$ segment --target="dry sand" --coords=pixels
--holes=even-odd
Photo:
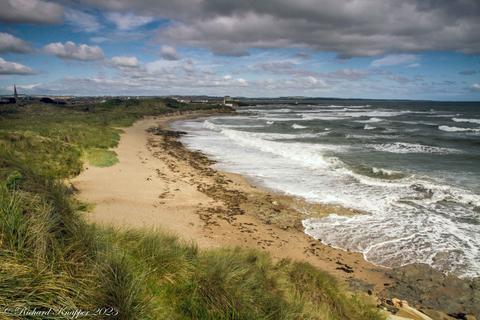
[[[387,268],[379,267],[364,260],[361,254],[335,249],[311,238],[302,232],[300,223],[306,212],[312,215],[319,216],[334,212],[341,214],[356,214],[350,210],[326,205],[313,205],[292,197],[276,194],[253,185],[241,176],[211,169],[213,162],[200,153],[188,151],[179,141],[177,133],[168,131],[168,123],[186,115],[146,118],[125,129],[118,146],[115,150],[120,162],[108,168],[88,167],[72,182],[79,191],[79,198],[93,204],[93,208],[87,215],[87,220],[97,224],[126,228],[136,227],[168,230],[187,240],[196,242],[200,248],[213,248],[223,246],[238,246],[264,250],[277,259],[287,258],[306,261],[330,273],[351,288],[379,293],[393,284]],[[153,132],[146,130],[153,127],[161,128]]]

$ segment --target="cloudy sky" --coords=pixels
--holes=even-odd
[[[242,0],[235,1],[219,0],[0,0],[0,94],[11,92],[13,82],[23,93],[93,95],[148,95],[195,94],[249,96],[305,96],[458,100],[480,100],[480,1],[476,0]]]

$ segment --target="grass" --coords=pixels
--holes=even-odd
[[[127,319],[382,319],[375,308],[356,296],[346,292],[331,276],[307,264],[285,260],[274,262],[268,255],[252,250],[225,248],[209,251],[200,251],[194,244],[184,242],[177,237],[160,230],[132,230],[122,231],[89,225],[82,219],[82,212],[87,206],[75,200],[74,191],[62,181],[78,174],[85,160],[96,166],[108,166],[118,161],[111,149],[119,142],[119,127],[130,125],[144,115],[154,115],[202,107],[179,104],[170,100],[148,99],[123,101],[111,100],[104,103],[74,107],[35,105],[13,108],[0,109],[0,308],[12,310],[18,307],[43,310],[50,308],[72,310],[77,308],[100,313],[100,317],[92,315],[86,318]],[[19,318],[4,312],[2,318]]]
[[[115,164],[119,161],[115,152],[110,150],[101,149],[97,149],[91,148],[93,149],[89,149],[86,153],[86,159],[88,163],[94,166],[99,167],[107,167],[111,166]]]

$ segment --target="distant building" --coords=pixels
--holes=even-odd
[[[18,99],[18,95],[16,86],[14,83],[14,98],[17,99]]]
[[[233,106],[232,104],[232,100],[230,96],[224,96],[223,103],[226,106]]]
[[[232,107],[236,106],[238,104],[229,96],[225,96],[223,100],[223,103],[225,106]]]

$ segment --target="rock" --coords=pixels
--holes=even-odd
[[[345,267],[346,266],[343,266],[335,268],[338,270],[341,270],[347,273],[352,273],[354,272],[353,269]]]
[[[340,266],[335,269],[340,270],[341,270],[347,273],[353,273],[354,271],[352,267],[346,264],[342,263],[339,261],[337,261],[336,264]]]
[[[447,275],[433,269],[427,265],[417,264],[396,268],[387,272],[387,276],[391,278],[392,286],[386,286],[384,290],[378,293],[382,297],[396,297],[407,300],[413,305],[420,305],[425,309],[437,310],[445,314],[456,314],[461,313],[474,315],[478,318],[480,314],[480,278],[474,279],[461,279],[452,275]]]
[[[398,308],[401,308],[402,307],[402,303],[400,299],[396,298],[393,298],[391,301],[392,305]]]
[[[448,313],[448,315],[456,319],[465,320],[467,319],[467,314],[460,312],[456,313]]]

